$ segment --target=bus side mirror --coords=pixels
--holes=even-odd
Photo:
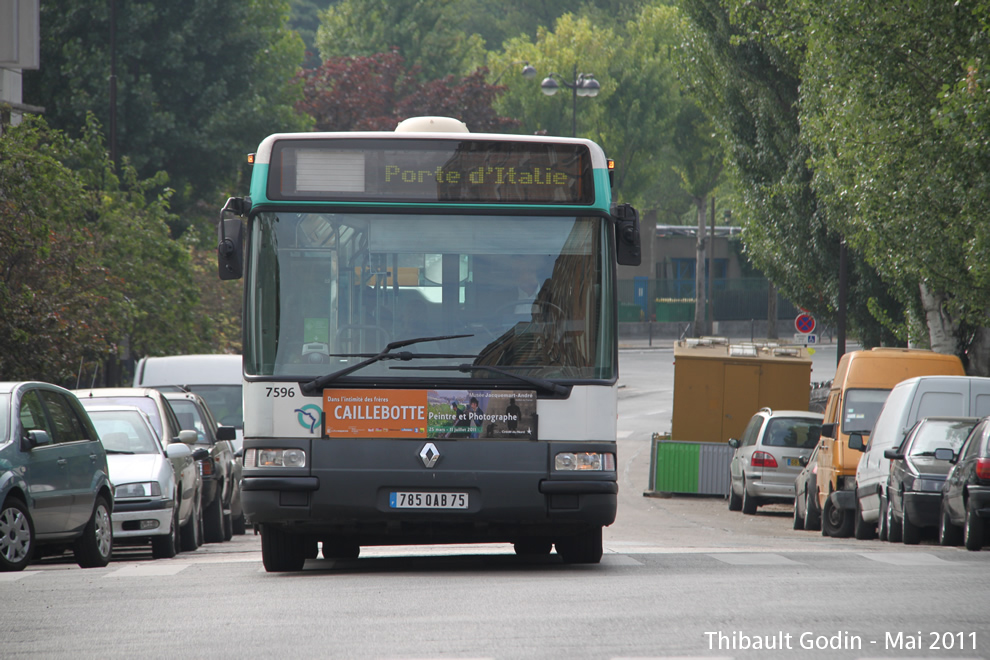
[[[618,264],[636,266],[641,264],[641,247],[639,217],[638,213],[629,203],[615,206],[613,213],[615,221],[615,229],[617,253],[616,258]]]
[[[865,451],[866,444],[862,434],[857,432],[854,432],[849,435],[848,445],[850,449],[861,451]]]
[[[243,246],[242,235],[243,231],[241,220],[237,218],[221,220],[219,241],[217,251],[219,280],[233,280],[240,279],[243,274]]]

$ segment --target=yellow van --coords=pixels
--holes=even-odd
[[[855,488],[856,472],[863,451],[849,449],[848,442],[850,432],[869,435],[892,387],[904,380],[917,376],[940,375],[965,375],[963,366],[958,356],[936,353],[928,350],[893,348],[876,348],[844,354],[838,364],[826,402],[820,444],[817,454],[817,471],[816,502],[808,492],[805,506],[811,507],[820,515],[822,535],[846,538],[853,533],[855,518]]]

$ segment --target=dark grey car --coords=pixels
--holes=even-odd
[[[40,382],[0,382],[0,571],[23,570],[34,557],[71,548],[80,567],[100,567],[108,564],[112,552],[112,497],[106,454],[91,420],[75,396],[63,388]]]

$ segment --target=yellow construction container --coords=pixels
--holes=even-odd
[[[785,410],[808,410],[812,360],[804,346],[750,343],[734,344],[723,338],[704,338],[678,341],[674,348],[675,368],[671,440],[685,442],[726,443],[729,438],[739,438],[753,415],[762,407]]]

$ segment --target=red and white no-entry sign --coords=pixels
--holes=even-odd
[[[816,326],[816,322],[813,316],[807,313],[802,313],[797,316],[795,320],[795,326],[798,332],[804,334],[809,334],[813,332]]]

